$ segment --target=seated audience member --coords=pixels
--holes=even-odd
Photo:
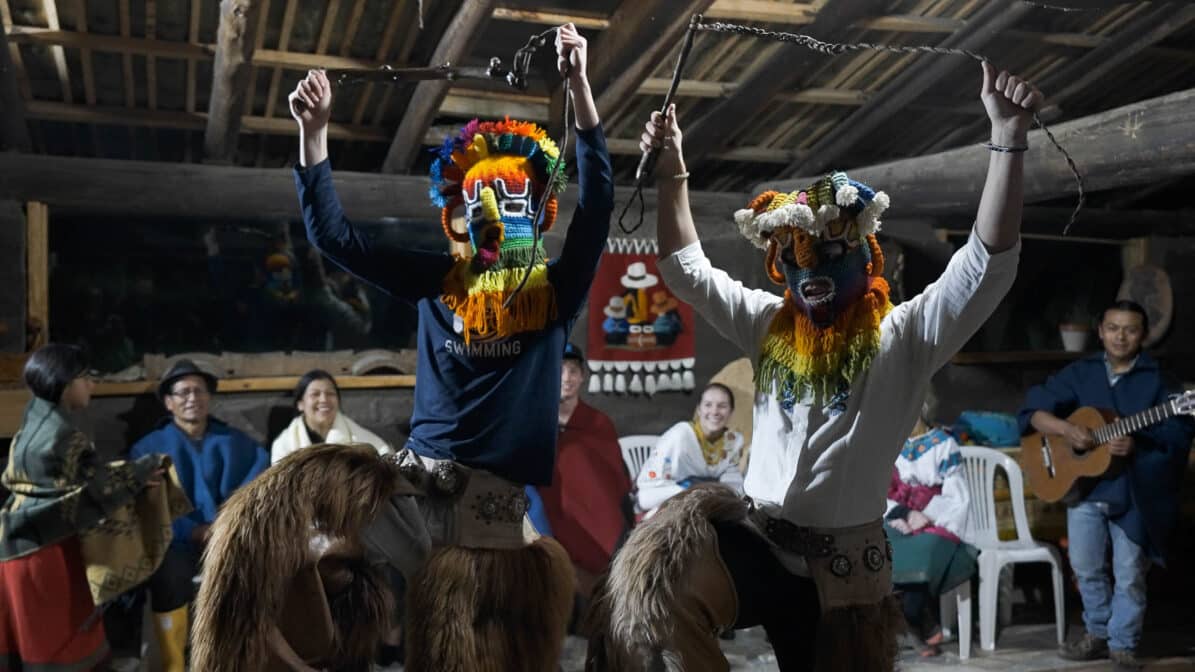
[[[164,473],[164,459],[150,455],[132,462],[98,463],[94,445],[71,421],[69,414],[88,407],[93,386],[84,353],[78,346],[51,343],[34,352],[24,367],[24,379],[33,396],[24,411],[20,428],[14,437],[2,483],[12,493],[0,510],[0,670],[88,670],[97,667],[108,653],[104,626],[93,600],[80,541],[81,533],[104,536],[102,525],[115,511],[128,505],[146,488],[160,486]],[[151,561],[129,570],[149,573],[155,564]]]
[[[886,531],[893,550],[893,582],[910,628],[910,635],[917,638],[923,656],[939,655],[943,635],[935,613],[939,596],[975,575],[977,550],[962,540],[966,529],[970,497],[962,467],[961,452],[955,439],[942,428],[934,428],[923,418],[915,426],[896,461],[887,497]]]
[[[306,373],[299,381],[294,392],[294,402],[298,413],[294,419],[274,440],[271,451],[271,462],[275,463],[297,450],[314,444],[329,443],[345,444],[362,443],[371,445],[382,454],[393,452],[391,446],[385,441],[340,412],[340,390],[332,375],[319,368]]]
[[[741,494],[743,490],[743,476],[738,466],[743,443],[742,435],[728,428],[727,424],[734,408],[734,397],[730,389],[719,383],[711,383],[703,390],[697,410],[698,420],[677,423],[663,434],[637,477],[637,500],[639,508],[651,515],[664,501],[697,483],[704,482],[718,482]]]
[[[587,600],[597,576],[605,572],[614,553],[628,527],[627,505],[631,482],[624,465],[614,425],[606,415],[580,400],[586,374],[583,351],[569,343],[563,355],[559,415],[559,432],[556,462],[551,484],[538,488],[551,532],[568,553],[576,571],[578,593]]]
[[[162,671],[183,672],[187,636],[188,606],[193,597],[193,578],[198,572],[201,554],[206,545],[210,528],[219,508],[231,494],[269,466],[269,453],[249,436],[209,415],[210,404],[217,385],[216,377],[200,369],[190,360],[180,359],[162,376],[157,392],[170,416],[132,447],[130,454],[133,459],[155,454],[165,454],[172,459],[183,489],[195,507],[191,513],[173,522],[174,540],[161,566],[147,582],[162,659]],[[137,590],[126,602],[132,622],[137,622],[145,590]]]

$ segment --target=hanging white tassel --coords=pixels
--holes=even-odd
[[[672,389],[669,375],[666,373],[661,373],[657,376],[656,385],[657,391],[664,392],[669,391]]]
[[[695,388],[695,376],[691,370],[686,370],[683,374],[683,383],[685,391],[693,391]]]
[[[588,390],[589,394],[597,394],[601,392],[602,382],[602,377],[599,375],[591,375],[589,379]]]
[[[604,374],[602,384],[602,391],[608,394],[614,392],[614,375],[608,372]]]
[[[617,394],[625,394],[627,391],[627,385],[625,375],[621,373],[616,375],[614,383],[614,389]]]
[[[655,376],[647,373],[644,380],[644,387],[647,395],[650,397],[654,396],[657,390]]]
[[[680,372],[676,371],[671,374],[670,388],[674,391],[681,391],[684,389],[682,376]]]
[[[629,388],[630,393],[635,395],[642,394],[644,390],[641,378],[638,374],[634,374],[631,380]]]

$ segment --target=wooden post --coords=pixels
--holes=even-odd
[[[27,281],[26,320],[31,327],[32,341],[26,344],[29,350],[35,349],[49,342],[49,270],[48,207],[44,203],[33,201],[26,204],[26,255]]]
[[[386,173],[405,173],[409,171],[417,155],[422,149],[422,142],[425,134],[432,123],[449,88],[450,81],[423,81],[418,84],[387,153],[382,169]],[[430,64],[459,63],[473,50],[476,38],[481,32],[491,16],[496,0],[465,0],[461,5],[434,52]]]
[[[260,12],[260,2],[256,0],[220,0],[220,19],[213,71],[213,78],[205,136],[205,162],[232,163],[235,159],[241,119],[247,104],[247,93],[251,76],[256,28]]]

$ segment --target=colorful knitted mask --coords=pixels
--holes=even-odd
[[[544,130],[533,124],[506,119],[498,122],[481,122],[474,120],[465,125],[457,136],[448,138],[438,150],[430,172],[432,202],[440,208],[445,233],[452,241],[471,244],[476,270],[486,270],[497,267],[526,266],[531,257],[537,208],[559,156],[559,150]],[[546,204],[541,233],[551,228],[556,216],[556,194],[564,190],[563,169]],[[451,221],[456,209],[463,206],[467,232],[462,234],[452,230]]]
[[[757,378],[759,389],[770,392],[774,382],[779,384],[779,396],[788,405],[810,392],[829,400],[869,364],[879,346],[879,323],[890,309],[887,284],[882,278],[883,258],[875,233],[879,228],[879,216],[890,204],[886,195],[835,171],[804,190],[785,194],[769,190],[734,215],[740,230],[752,243],[766,251],[766,270],[772,281],[787,287],[785,305],[774,319],[762,349]]]
[[[555,184],[548,184],[561,153],[544,130],[528,122],[507,120],[495,122],[471,121],[439,148],[430,170],[432,202],[441,208],[442,227],[449,240],[471,244],[472,259],[460,259],[444,283],[443,302],[459,316],[458,326],[466,342],[476,338],[487,340],[506,338],[514,333],[542,328],[555,314],[555,297],[547,278],[546,255],[541,243],[536,245],[534,227],[542,195],[549,190],[541,223],[541,234],[551,228],[556,218],[557,196],[565,187],[563,165]],[[463,207],[467,231],[461,234],[452,228],[453,213]],[[532,274],[508,308],[503,305],[526,272]]]

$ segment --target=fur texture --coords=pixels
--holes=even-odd
[[[499,550],[444,547],[435,551],[408,589],[406,636],[406,671],[411,672],[503,672],[514,669],[524,672],[556,672],[573,600],[574,581],[572,564],[563,548],[554,539],[543,537],[524,549]]]
[[[710,520],[729,521],[744,519],[747,511],[745,502],[726,487],[711,484],[696,486],[666,501],[654,516],[636,527],[612,562],[610,572],[597,587],[586,627],[590,637],[588,669],[601,670],[656,669],[681,670],[679,659],[666,650],[671,639],[671,614],[680,586],[700,549],[716,542],[716,532]]]
[[[816,672],[890,672],[894,670],[897,653],[897,635],[904,630],[904,619],[898,602],[894,596],[890,595],[875,605],[833,609],[823,613],[818,624],[815,665]]]
[[[379,457],[372,446],[325,444],[298,451],[278,462],[226,500],[213,524],[204,557],[203,579],[197,598],[192,640],[192,669],[203,672],[244,672],[261,669],[269,657],[267,636],[280,614],[291,578],[310,560],[309,540],[314,529],[332,538],[357,539],[362,528],[374,517],[378,505],[407,485],[395,466]],[[344,604],[332,595],[333,613],[354,613],[348,623],[365,625],[366,619],[382,619],[364,631],[384,631],[388,613],[375,578],[362,571],[359,576],[349,577],[341,594]],[[357,656],[367,648],[371,656],[376,644],[341,637],[336,647]]]

